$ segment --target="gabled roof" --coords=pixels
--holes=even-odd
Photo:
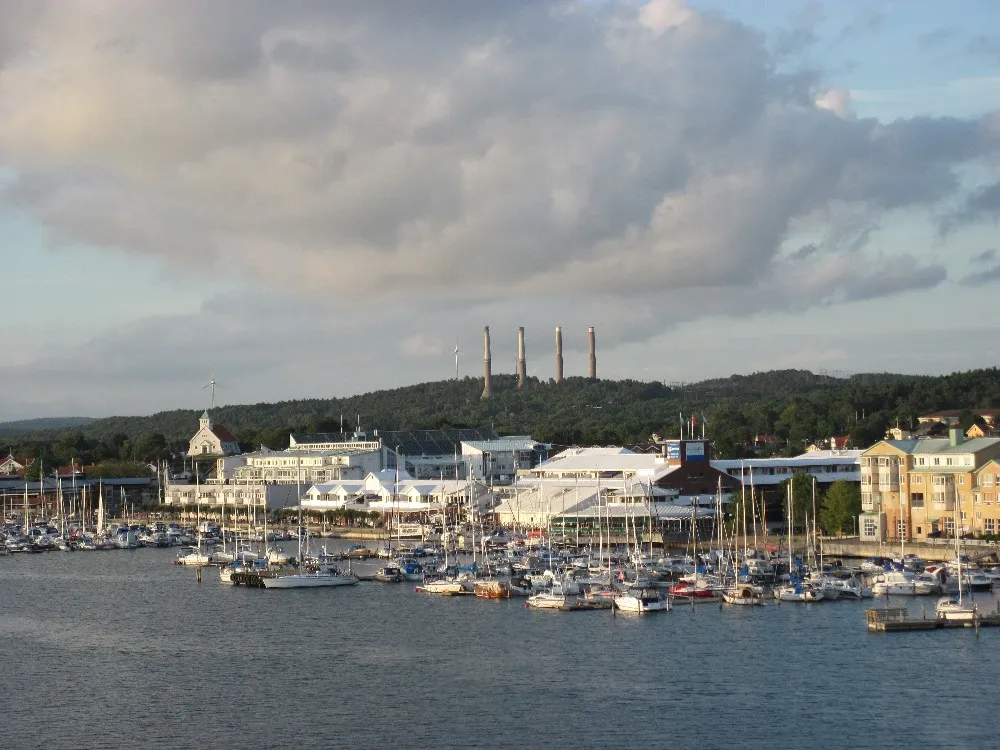
[[[224,443],[236,443],[238,442],[228,429],[223,425],[217,424],[212,427],[212,433]]]

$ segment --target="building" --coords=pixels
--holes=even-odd
[[[360,480],[337,481],[314,485],[306,492],[302,503],[304,509],[325,511],[342,509],[380,512],[386,515],[397,515],[404,518],[422,514],[438,514],[446,510],[455,510],[454,517],[461,515],[458,511],[470,507],[470,502],[482,510],[490,500],[484,484],[465,480],[421,480],[389,470],[370,474]]]
[[[0,475],[5,476],[23,476],[29,467],[34,463],[35,459],[26,457],[15,457],[12,453],[0,462]]]
[[[495,492],[500,501],[495,510],[498,523],[503,526],[528,527],[552,526],[567,536],[598,535],[602,528],[623,535],[627,524],[635,534],[688,533],[693,522],[700,524],[715,517],[719,503],[727,504],[741,484],[739,480],[713,468],[710,463],[710,444],[700,440],[672,440],[661,444],[659,453],[637,453],[622,447],[572,448],[519,473],[515,485]]]
[[[551,445],[537,442],[529,436],[511,436],[488,440],[463,440],[461,444],[461,453],[464,466],[464,476],[493,485],[512,483],[518,472],[534,468],[541,462],[547,459]]]
[[[224,425],[214,423],[206,410],[200,418],[198,431],[189,441],[188,456],[229,455],[235,455],[241,452],[238,443],[231,433]]]
[[[966,410],[952,409],[950,410],[944,410],[925,415],[919,416],[917,421],[921,424],[932,424],[939,421],[949,427],[959,426],[961,416]],[[996,427],[1000,418],[1000,409],[969,409],[968,411],[973,416],[983,420],[988,427]]]
[[[491,429],[468,428],[448,430],[425,430],[373,431],[371,436],[360,430],[354,433],[319,433],[291,434],[290,448],[304,451],[354,449],[359,450],[377,450],[381,452],[381,469],[395,469],[398,460],[400,469],[417,479],[452,479],[465,478],[465,463],[461,458],[463,441],[496,441],[500,437]]]
[[[290,484],[299,483],[306,485],[345,479],[361,479],[369,473],[381,470],[382,451],[364,447],[320,450],[310,450],[298,448],[282,451],[263,450],[249,454],[220,458],[216,463],[215,480],[236,483],[250,483],[257,482]]]
[[[839,449],[834,450],[813,450],[794,457],[749,458],[745,459],[717,459],[710,462],[713,467],[741,480],[753,497],[762,503],[762,514],[769,529],[783,529],[785,525],[784,498],[780,485],[797,474],[807,475],[815,479],[818,493],[825,492],[833,482],[846,481],[861,484],[861,449]]]
[[[164,489],[163,505],[178,507],[184,510],[217,515],[224,511],[229,518],[245,519],[248,515],[266,510],[297,506],[299,495],[297,484],[256,483],[246,484],[209,482],[191,484],[165,484]]]
[[[987,533],[985,521],[990,518],[994,529],[1000,514],[993,513],[994,505],[985,506],[986,499],[995,502],[996,463],[1000,456],[1000,438],[965,438],[960,429],[952,427],[947,438],[928,438],[904,440],[883,440],[863,452],[861,458],[862,513],[859,518],[859,537],[865,541],[923,539],[933,536],[961,533]]]

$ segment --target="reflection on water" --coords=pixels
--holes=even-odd
[[[57,553],[0,558],[0,688],[5,710],[4,748],[69,747],[486,747],[538,746],[565,747],[993,747],[1000,725],[993,707],[993,667],[1000,629],[873,635],[865,631],[864,602],[736,608],[702,605],[644,617],[598,612],[559,613],[528,610],[521,602],[423,597],[406,584],[286,591],[249,590],[222,586],[211,568],[199,585],[192,570],[170,565],[171,550]],[[988,608],[997,606],[989,595],[979,597]]]

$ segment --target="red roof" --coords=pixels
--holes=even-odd
[[[217,424],[212,427],[213,434],[225,443],[236,443],[238,442],[228,429],[223,425]]]
[[[831,442],[831,447],[835,449],[842,449],[846,447],[850,436],[834,436],[830,438]]]

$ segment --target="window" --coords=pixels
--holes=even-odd
[[[961,511],[960,516],[961,514],[961,519],[963,522],[967,520],[967,516],[965,511]]]
[[[922,465],[921,466],[925,465],[925,458],[920,456],[917,460],[918,465]]]
[[[976,506],[981,504],[981,495],[978,493],[973,493],[973,502]]]
[[[912,475],[910,478],[911,483],[914,484],[922,484],[922,476],[920,475]]]
[[[910,503],[911,507],[916,508],[924,508],[924,497],[923,493],[910,493]]]
[[[965,479],[964,475],[959,475],[957,479],[958,479],[958,484],[963,485],[965,484]]]
[[[897,521],[897,538],[901,538],[906,536],[906,521],[902,519]]]
[[[916,533],[918,536],[922,534],[922,527],[918,526],[916,528]]]
[[[863,521],[863,532],[866,537],[873,537],[877,536],[877,521],[873,518],[865,518]]]
[[[979,511],[977,511],[976,514],[976,518],[977,520],[981,520],[982,518],[982,513]]]
[[[982,486],[987,487],[992,487],[994,483],[994,475],[990,473],[991,474],[982,474]]]
[[[954,529],[955,527],[953,518],[946,518],[944,521],[944,532],[948,535],[954,535]]]
[[[995,523],[995,519],[991,518],[984,519],[984,529],[985,533],[990,534],[994,534],[996,531]]]
[[[946,465],[950,466],[953,465],[953,461],[952,457],[947,457],[946,460]]]
[[[939,457],[935,457],[933,460],[934,465],[940,465],[940,459]]]

